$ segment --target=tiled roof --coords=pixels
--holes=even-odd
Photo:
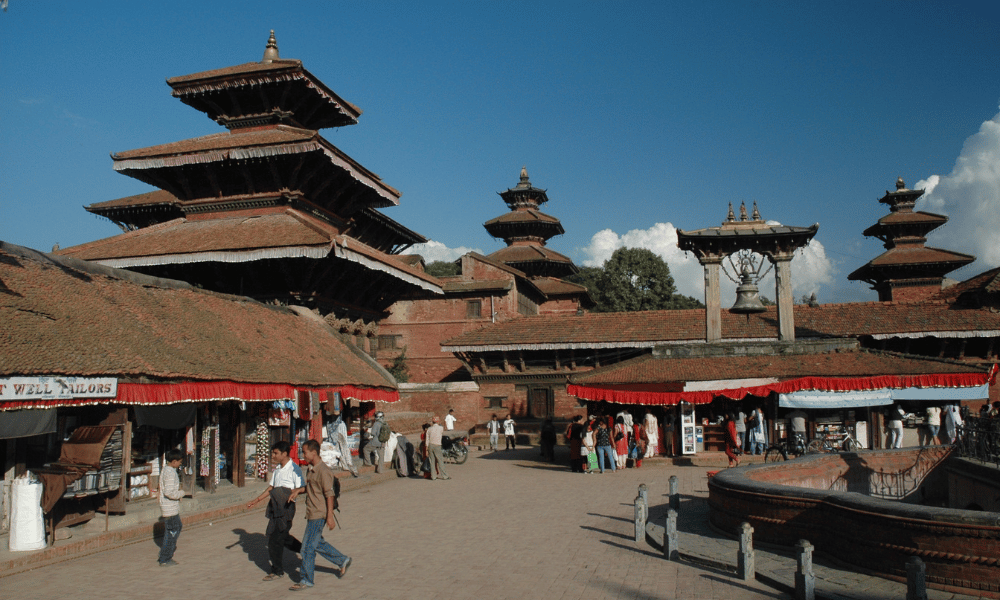
[[[515,246],[508,246],[490,254],[489,258],[495,261],[507,263],[516,263],[540,261],[549,262],[572,263],[571,259],[559,253],[540,245],[517,245]]]
[[[878,220],[878,223],[882,225],[913,224],[945,223],[948,219],[946,216],[921,211],[915,212],[906,212],[899,211],[892,212]]]
[[[976,275],[962,282],[944,289],[935,298],[948,302],[953,302],[959,299],[960,296],[967,294],[989,293],[990,294],[1000,292],[1000,268],[995,268]]]
[[[500,280],[453,281],[445,281],[441,287],[447,293],[458,293],[488,291],[507,291],[513,288],[514,283],[513,279],[502,279]]]
[[[163,156],[248,147],[315,141],[321,137],[316,131],[298,128],[285,125],[277,125],[268,127],[250,130],[239,130],[231,132],[224,132],[153,146],[116,153],[111,156],[116,160],[120,160],[159,156]]]
[[[92,204],[86,207],[88,211],[95,212],[100,212],[105,209],[129,206],[146,206],[160,204],[173,205],[179,201],[174,195],[162,190],[156,190],[150,192]]]
[[[149,277],[66,258],[48,255],[0,242],[0,317],[3,321],[0,373],[6,376],[49,375],[143,377],[159,380],[231,381],[241,383],[280,383],[302,386],[352,385],[394,390],[395,382],[372,360],[342,340],[319,318],[306,311],[264,305],[248,299],[192,289],[183,283]]]
[[[556,295],[579,294],[583,294],[587,293],[587,287],[556,278],[552,277],[532,277],[531,280],[540,290],[548,296]]]
[[[571,383],[583,385],[610,385],[723,380],[744,378],[749,375],[760,378],[771,377],[782,380],[804,377],[863,377],[889,375],[918,375],[944,373],[967,373],[983,371],[969,365],[868,351],[798,355],[706,357],[681,359],[677,358],[659,358],[649,354],[608,367],[571,377]]]
[[[893,265],[932,264],[942,263],[955,264],[964,264],[974,261],[976,257],[960,253],[925,246],[923,247],[896,247],[889,250],[872,260],[867,264],[878,267]]]
[[[462,348],[471,350],[549,348],[649,347],[662,343],[698,342],[705,339],[705,309],[615,313],[592,313],[584,315],[548,315],[525,317],[491,325],[441,342],[446,351]],[[987,331],[1000,332],[1000,314],[989,310],[961,309],[943,302],[903,303],[875,303],[822,304],[816,307],[796,305],[794,311],[796,337],[800,339],[823,337],[857,337],[867,335],[890,337],[894,335],[939,335],[953,337]],[[742,316],[722,310],[722,336],[724,340],[778,339],[776,306],[761,313]]]
[[[335,233],[331,230],[324,232],[322,222],[302,215],[292,208],[283,212],[249,217],[245,216],[199,220],[178,219],[88,243],[59,250],[58,254],[93,261],[105,261],[118,258],[181,255],[209,252],[242,251],[267,248],[301,246],[329,246]],[[306,224],[306,219],[312,222],[311,226]]]
[[[405,264],[415,267],[420,266],[422,269],[424,262],[422,255],[412,254],[406,255],[396,255],[397,260],[401,261]]]
[[[488,226],[492,224],[526,223],[534,223],[539,222],[557,224],[561,222],[556,218],[534,209],[521,210],[511,211],[488,221],[484,225]]]

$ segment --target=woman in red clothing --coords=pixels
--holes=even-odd
[[[731,412],[726,414],[726,419],[724,425],[726,447],[725,448],[725,453],[729,460],[729,467],[739,466],[739,459],[736,452],[739,447],[739,441],[737,435],[734,415]]]
[[[628,456],[629,430],[624,421],[623,416],[618,416],[615,421],[614,434],[614,443],[617,460],[617,467],[620,469],[625,469]]]
[[[646,453],[649,442],[649,439],[644,427],[638,423],[633,424],[633,445],[636,450],[636,454],[634,460],[634,464],[636,468],[641,467],[642,461]]]

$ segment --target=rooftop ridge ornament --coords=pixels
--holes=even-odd
[[[905,183],[901,176],[899,178],[898,176],[896,183],[896,187],[897,191],[902,191],[906,190]]]
[[[761,221],[762,219],[757,206],[756,200],[754,200],[753,203],[752,219],[755,221]]]
[[[279,59],[279,52],[274,32],[274,30],[270,30],[270,35],[262,58],[261,63],[267,64]]]
[[[520,174],[520,180],[517,186],[519,188],[530,188],[531,185],[528,174],[526,170],[526,165],[522,167]]]
[[[728,214],[727,215],[726,222],[735,222],[735,216],[731,202],[729,202]]]
[[[740,210],[740,222],[744,222],[749,220],[748,217],[745,205],[745,201],[741,201]]]

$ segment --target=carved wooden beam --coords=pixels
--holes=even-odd
[[[554,352],[554,369],[557,371],[563,370],[562,369],[561,361],[558,348]]]
[[[958,359],[964,359],[967,345],[968,341],[967,339],[962,339],[960,343],[958,355]]]
[[[509,373],[509,363],[507,353],[506,351],[502,351],[502,369],[504,373]]]
[[[251,194],[255,194],[255,188],[253,180],[253,176],[248,163],[249,162],[243,161],[241,165],[240,173],[242,176],[247,187],[247,193]]]
[[[526,370],[524,357],[523,355],[523,351],[518,350],[518,355],[520,370],[522,373]]]
[[[938,357],[942,359],[945,355],[948,344],[948,341],[945,339],[941,339],[940,342],[940,351]]]
[[[994,349],[996,338],[990,338],[989,341],[986,353],[986,359],[994,359]]]

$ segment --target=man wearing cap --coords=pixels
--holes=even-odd
[[[431,479],[450,479],[444,469],[444,460],[442,446],[443,427],[440,424],[440,420],[438,416],[434,416],[432,420],[432,425],[426,430],[426,443]]]

